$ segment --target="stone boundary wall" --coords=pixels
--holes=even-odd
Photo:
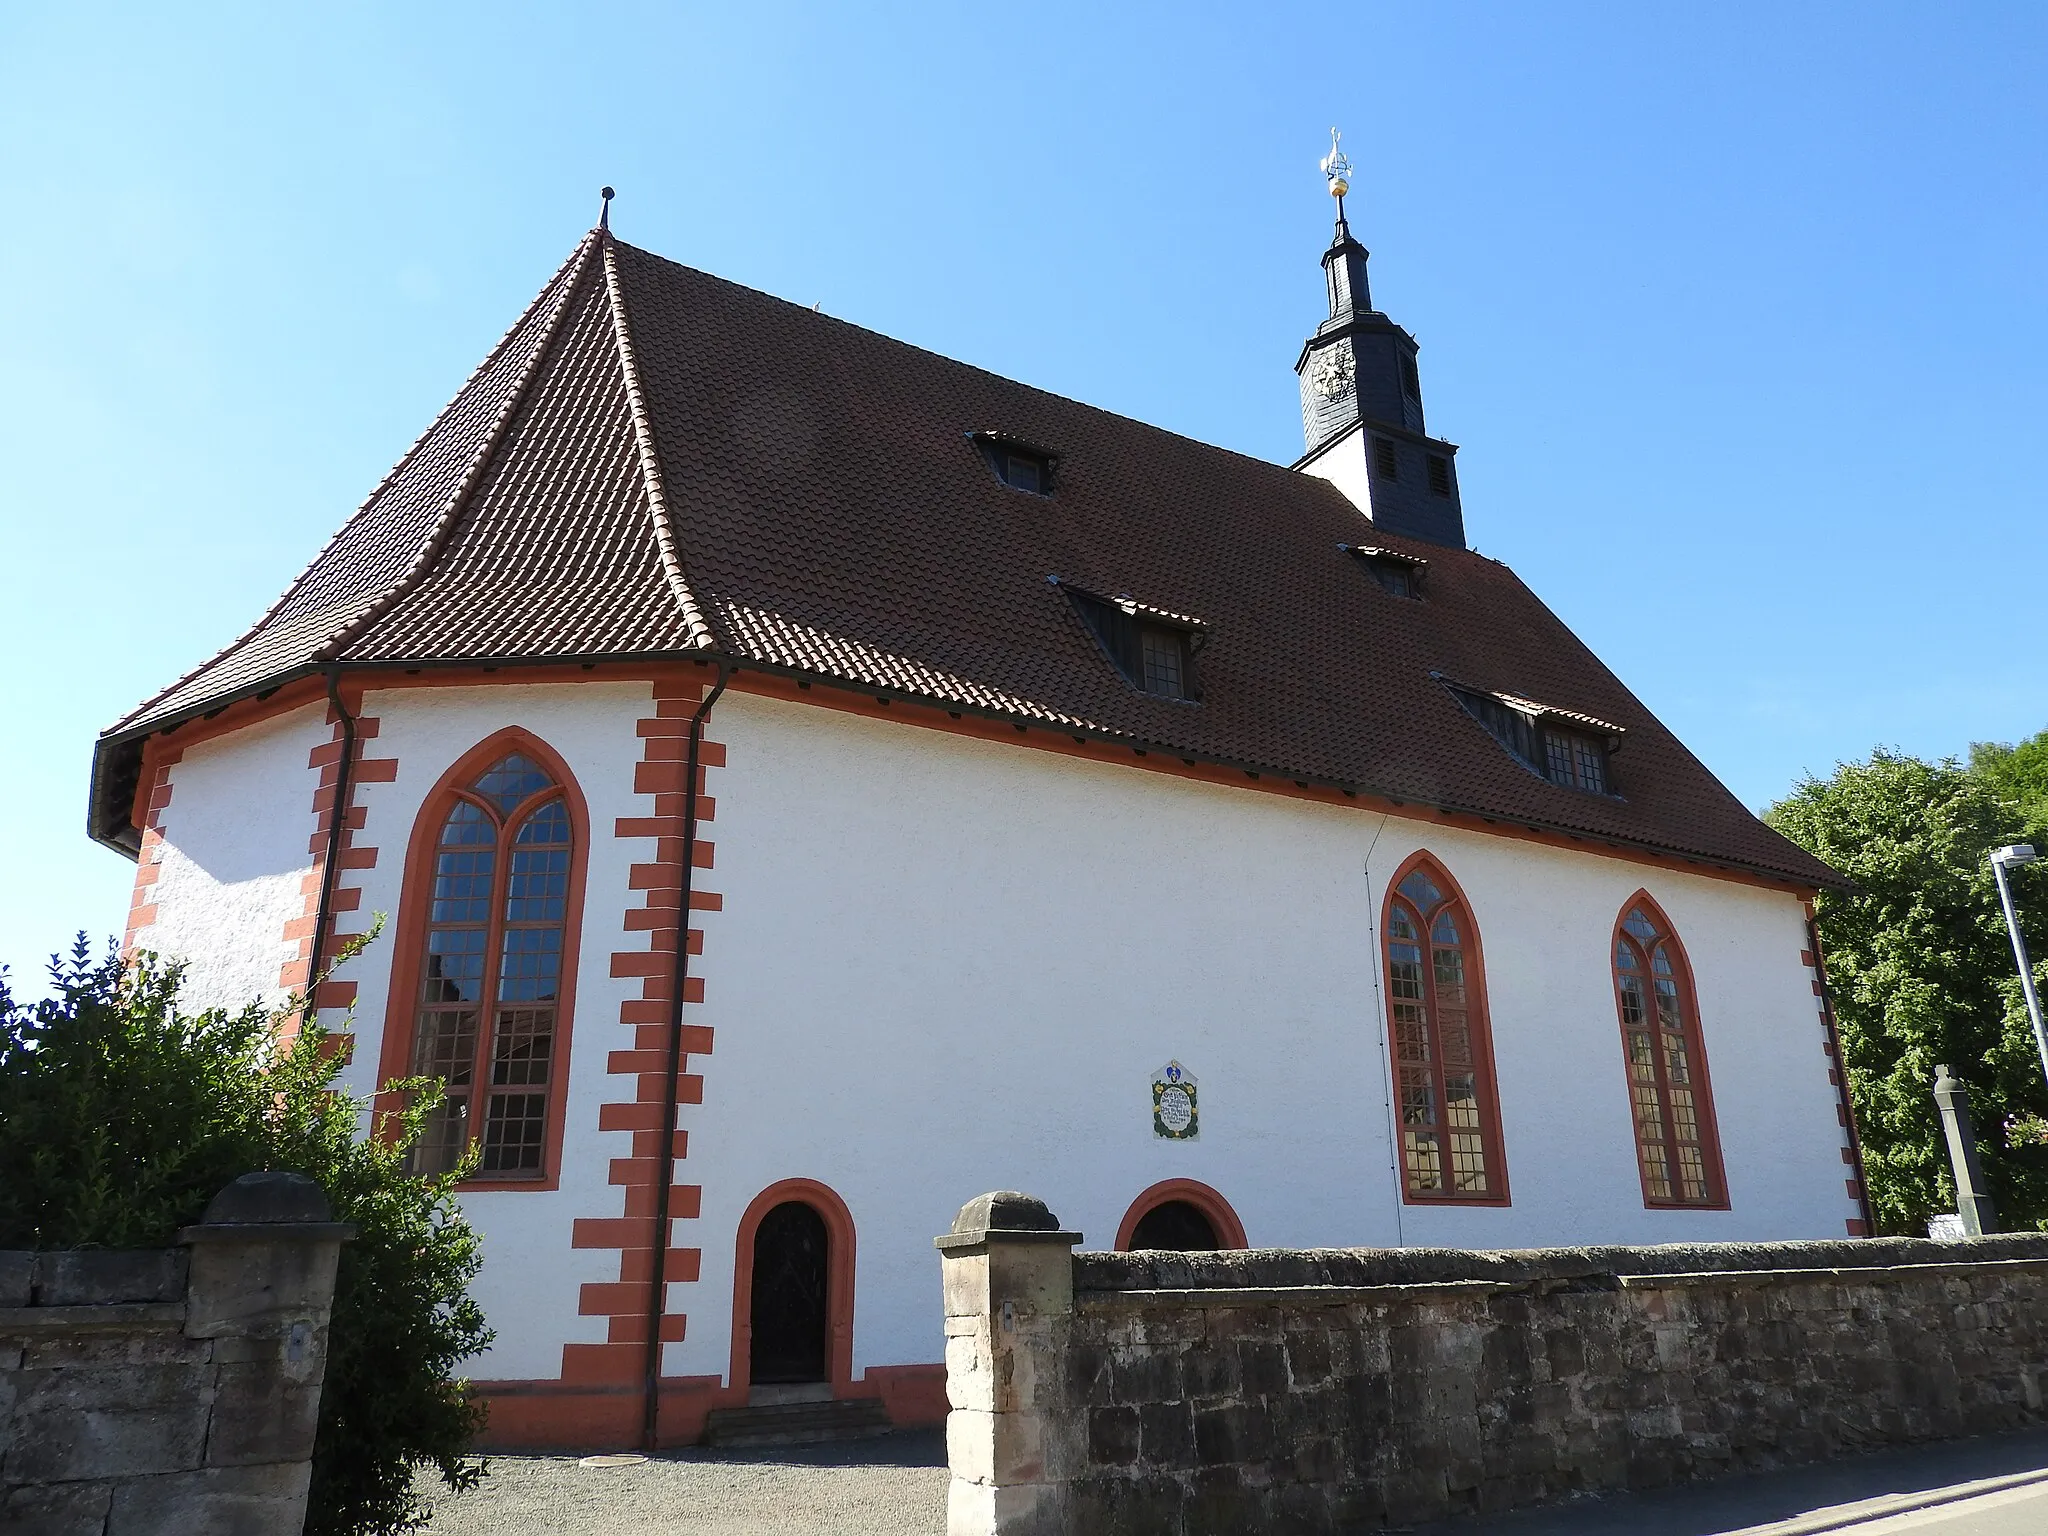
[[[949,1402],[949,1533],[1339,1532],[1503,1510],[1587,1491],[1653,1487],[1892,1444],[1981,1433],[2048,1419],[2048,1234],[1959,1241],[1875,1240],[1516,1251],[1378,1250],[1083,1254],[1039,1201],[1006,1193],[971,1202],[940,1247],[944,1256]]]
[[[23,1536],[152,1536],[202,1532],[231,1536],[298,1536],[303,1523],[327,1348],[327,1332],[339,1247],[353,1229],[330,1221],[326,1198],[312,1181],[294,1174],[252,1174],[232,1183],[211,1203],[201,1224],[182,1230],[179,1247],[165,1250],[0,1253],[0,1527]]]

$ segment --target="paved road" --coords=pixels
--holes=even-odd
[[[2048,1531],[2048,1492],[2038,1485],[1844,1528],[1852,1536],[1887,1536],[1891,1533],[1915,1532],[1923,1536],[2041,1536]]]
[[[1813,1536],[1832,1531],[1874,1536],[1911,1532],[1918,1536],[2048,1536],[2048,1480],[2048,1443],[2048,1430],[2033,1429],[2005,1435],[1875,1453],[1804,1467],[1652,1492],[1581,1499],[1562,1505],[1414,1528],[1414,1536]],[[1974,1497],[1958,1497],[1979,1488],[1989,1490]]]
[[[748,1453],[685,1451],[623,1465],[587,1465],[573,1457],[494,1457],[483,1490],[440,1506],[427,1536],[865,1536],[935,1536],[943,1530],[947,1476],[942,1434],[918,1430],[847,1444]],[[2048,1536],[2048,1429],[1905,1450],[1655,1492],[1583,1499],[1555,1507],[1414,1528],[1411,1536],[1814,1536],[1835,1531],[1864,1536]]]
[[[439,1505],[427,1536],[773,1536],[935,1536],[944,1530],[947,1480],[943,1433],[918,1430],[836,1445],[749,1452],[682,1451],[621,1466],[590,1466],[575,1458],[491,1456],[489,1477],[477,1492]]]

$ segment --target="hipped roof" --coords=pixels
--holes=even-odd
[[[700,657],[1067,731],[1182,756],[1820,886],[1839,877],[1754,818],[1506,567],[1469,551],[1426,544],[1378,530],[1330,483],[1041,391],[685,267],[593,230],[384,482],[250,631],[102,734],[94,763],[93,835],[133,849],[128,812],[144,737],[327,668]],[[1613,770],[1619,796],[1596,796],[1549,783],[1505,753],[1443,683],[1448,678],[1615,724],[1626,733]],[[1063,589],[1066,585],[1194,618],[1203,628],[1199,704],[1138,693],[1112,667]],[[1058,454],[1057,484],[1049,497],[1008,488],[991,473],[971,434],[994,430]],[[1344,550],[1361,539],[1430,564],[1422,599],[1389,595]]]

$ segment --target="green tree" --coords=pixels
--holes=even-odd
[[[2048,729],[2016,745],[1985,742],[1973,744],[1970,753],[1970,771],[1988,782],[2016,807],[2020,817],[2015,831],[2024,839],[2038,842],[2048,838]]]
[[[1817,914],[1862,1141],[1869,1194],[1881,1234],[1921,1235],[1929,1215],[1954,1208],[1953,1185],[1931,1090],[1935,1064],[1945,1062],[1970,1083],[1983,1165],[2004,1227],[2048,1227],[2048,1096],[1986,854],[2015,833],[2023,815],[1999,781],[1950,759],[1935,763],[1880,749],[1866,762],[1841,765],[1828,780],[1808,779],[1766,813],[1766,821],[1854,881],[1855,890],[1820,894]],[[2029,940],[2038,955],[2048,951],[2048,890],[2030,903]]]
[[[337,1217],[359,1229],[340,1257],[306,1531],[321,1536],[357,1536],[417,1529],[430,1514],[415,1488],[415,1470],[431,1467],[454,1492],[474,1486],[482,1471],[464,1456],[483,1413],[454,1374],[461,1361],[489,1345],[491,1333],[466,1288],[480,1265],[478,1241],[453,1198],[456,1175],[427,1179],[407,1172],[406,1153],[439,1092],[436,1083],[407,1083],[412,1108],[387,1118],[375,1136],[361,1134],[368,1105],[335,1089],[343,1059],[333,1038],[316,1028],[289,1029],[298,1009],[184,1012],[179,1006],[180,970],[145,954],[128,966],[111,950],[95,960],[82,934],[67,961],[52,961],[53,996],[34,1004],[16,1001],[0,968],[0,1211],[0,1248],[167,1247],[180,1226],[196,1221],[215,1192],[244,1171],[282,1169],[305,1173],[322,1184]]]

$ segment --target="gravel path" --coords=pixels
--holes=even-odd
[[[559,1533],[563,1536],[936,1536],[944,1530],[947,1472],[941,1431],[904,1431],[869,1440],[744,1452],[678,1451],[621,1466],[585,1466],[576,1457],[491,1456],[489,1475],[478,1492],[440,1502],[426,1536],[519,1536],[523,1533]]]

